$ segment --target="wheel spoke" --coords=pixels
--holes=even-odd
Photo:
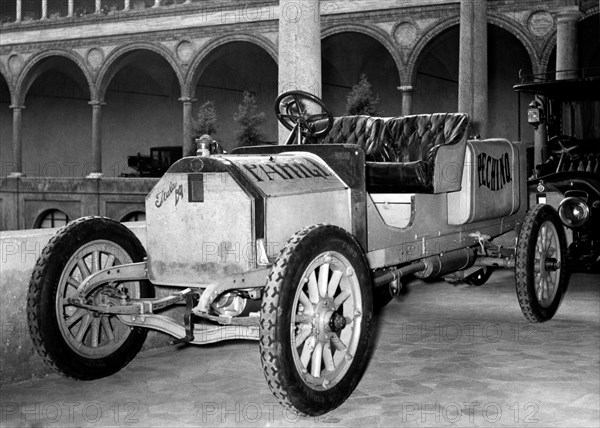
[[[334,297],[342,276],[343,275],[341,271],[337,270],[333,272],[333,273],[328,286],[328,295],[330,298],[334,298]]]
[[[96,317],[94,317],[91,323],[91,331],[90,329],[91,342],[90,346],[94,348],[98,347],[100,339],[100,318]]]
[[[113,330],[110,324],[110,320],[109,320],[108,316],[102,316],[101,319],[101,323],[104,331],[109,341],[114,341],[115,337]]]
[[[300,292],[299,300],[302,305],[303,305],[304,309],[304,313],[309,314],[314,314],[314,309],[313,305],[309,299],[303,291]]]
[[[335,366],[332,353],[331,347],[331,343],[332,342],[328,341],[324,344],[323,349],[323,360],[325,365],[325,369],[328,371],[333,371],[335,370]]]
[[[318,285],[316,277],[314,270],[309,276],[308,287],[308,291],[310,300],[313,304],[317,304],[319,301],[319,292]]]
[[[352,295],[351,291],[347,290],[344,290],[335,298],[334,303],[334,310],[336,310]]]
[[[545,224],[541,226],[540,234],[542,242],[542,249],[546,249],[547,247],[546,243],[547,241],[547,228]]]
[[[321,298],[325,297],[327,293],[329,276],[329,263],[324,263],[326,264],[321,265],[319,269],[319,277],[318,281],[319,289],[319,294]]]
[[[310,321],[311,323],[313,317],[311,315],[305,314],[301,313],[303,314],[296,314],[295,316],[295,320],[294,320],[296,324],[310,324]]]
[[[309,116],[308,120],[311,121],[315,121],[329,118],[329,115],[326,113],[320,113],[318,114],[313,114]]]
[[[345,352],[347,349],[346,345],[344,344],[338,336],[334,334],[331,338],[331,342],[337,350],[341,352]]]
[[[297,111],[298,111],[301,115],[305,113],[301,102],[297,95],[294,95],[293,97],[296,104]]]
[[[92,318],[88,311],[84,316],[79,329],[76,336],[76,341],[81,343],[92,321]]]
[[[74,314],[65,321],[65,325],[69,328],[73,325],[85,315],[89,312],[81,308],[78,308]]]
[[[73,277],[69,277],[66,282],[67,282],[68,285],[75,288],[75,289],[79,289],[78,288],[80,284],[80,281],[78,281],[74,278]]]
[[[296,123],[298,119],[298,117],[294,115],[290,114],[279,114],[278,117],[286,119],[288,119],[293,122]]]
[[[322,362],[323,344],[319,341],[315,346],[312,356],[311,363],[311,373],[313,377],[320,377],[321,371]]]
[[[316,338],[315,336],[311,336],[305,341],[304,345],[300,359],[305,369],[307,368],[311,358],[314,348],[315,348]]]
[[[115,262],[116,258],[113,254],[109,254],[103,266],[103,269],[105,269],[113,266]]]
[[[306,324],[299,327],[300,332],[296,335],[295,340],[295,346],[298,347],[302,345],[306,339],[310,336],[312,332],[312,328],[310,325]]]
[[[100,258],[101,256],[99,251],[94,251],[91,256],[92,265],[91,266],[92,272],[96,272],[100,270],[100,266],[101,266],[100,262]]]
[[[82,281],[90,275],[91,273],[88,267],[83,258],[77,261],[77,265],[80,271],[82,277]]]

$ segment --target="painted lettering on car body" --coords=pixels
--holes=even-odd
[[[179,201],[183,199],[183,184],[178,184],[174,182],[170,182],[168,188],[164,190],[159,191],[156,195],[155,202],[155,207],[159,208],[169,199],[171,195],[175,194],[175,206],[178,206]]]
[[[244,163],[243,167],[254,181],[259,182],[271,181],[321,178],[326,179],[332,175],[320,165],[309,159],[305,162],[293,161],[273,161],[261,163]]]
[[[478,177],[478,182],[479,186],[484,186],[493,191],[498,191],[504,188],[506,184],[510,183],[512,180],[510,158],[508,152],[498,158],[492,157],[485,153],[482,153],[478,155],[477,165]]]

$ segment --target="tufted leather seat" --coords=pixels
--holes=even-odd
[[[367,162],[366,169],[366,182],[368,191],[378,193],[437,193],[460,190],[466,141],[465,137],[468,125],[468,115],[460,113],[435,113],[392,118],[381,118],[365,116],[347,116],[335,118],[332,130],[318,143],[327,144],[358,144],[365,150]],[[446,174],[448,166],[454,169],[452,174]],[[445,175],[453,177],[451,181]]]

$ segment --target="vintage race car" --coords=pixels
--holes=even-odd
[[[541,154],[541,164],[536,166],[535,175],[529,180],[530,203],[535,204],[540,202],[549,204],[556,208],[565,228],[567,243],[567,268],[571,271],[600,272],[600,188],[600,124],[598,120],[600,113],[600,76],[584,76],[582,72],[578,78],[563,80],[546,80],[544,76],[525,76],[515,88],[519,93],[527,93],[535,97],[528,110],[528,121],[546,135],[545,147]]]
[[[566,250],[564,230],[555,208],[542,204],[528,208],[524,153],[520,145],[501,139],[467,141],[468,116],[464,114],[436,114],[389,118],[358,116],[334,118],[319,99],[305,92],[296,91],[280,94],[275,103],[278,120],[291,130],[287,145],[241,148],[231,154],[206,157],[186,157],[174,163],[146,198],[146,243],[145,248],[128,228],[107,218],[82,218],[60,229],[45,248],[33,272],[28,294],[28,327],[39,355],[60,374],[77,379],[95,379],[113,374],[126,365],[140,349],[150,328],[176,337],[174,343],[203,344],[229,339],[257,339],[267,384],[282,405],[298,414],[321,415],[339,406],[355,389],[366,367],[370,352],[373,305],[383,305],[402,287],[401,278],[413,274],[426,279],[452,275],[480,283],[486,280],[485,268],[504,267],[515,268],[518,300],[527,319],[536,323],[552,319],[566,290],[567,274],[561,263]],[[164,312],[177,304],[186,306],[179,320]]]

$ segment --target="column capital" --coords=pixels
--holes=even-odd
[[[17,110],[17,109],[21,110],[27,108],[23,105],[10,105],[9,108],[13,110]]]
[[[414,91],[414,87],[410,85],[403,85],[405,86],[401,86],[397,87],[398,90],[403,93],[409,93]]]
[[[105,105],[107,104],[103,101],[96,100],[92,100],[87,103],[93,107],[100,107]]]
[[[567,23],[576,22],[583,14],[579,6],[566,6],[560,8],[555,11],[558,23]]]
[[[190,103],[196,102],[197,100],[196,98],[186,97],[180,97],[178,100],[181,102],[185,103],[189,102]]]

